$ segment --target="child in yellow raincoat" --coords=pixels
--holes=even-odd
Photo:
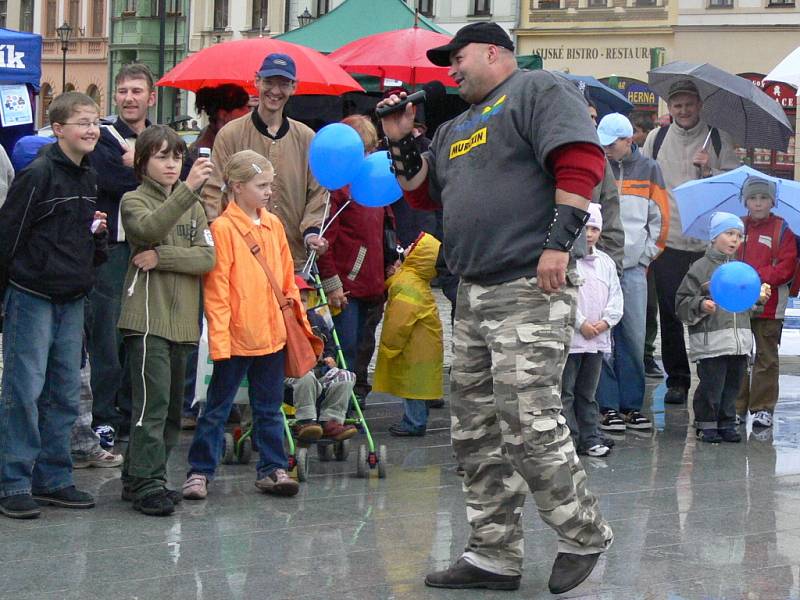
[[[397,436],[422,436],[426,432],[428,416],[428,401],[442,399],[443,343],[442,327],[430,282],[436,275],[436,262],[441,243],[434,237],[424,232],[407,251],[405,261],[397,272],[387,280],[388,300],[385,311],[374,380],[373,391],[383,392],[404,398],[404,416],[400,423],[390,426],[390,434]]]

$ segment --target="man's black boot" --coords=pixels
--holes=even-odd
[[[517,590],[520,585],[521,576],[503,575],[483,570],[469,563],[462,557],[457,562],[445,570],[428,574],[425,579],[425,585],[432,587],[459,589],[482,588],[496,590]]]
[[[594,568],[599,558],[599,553],[585,555],[581,555],[568,553],[558,553],[553,566],[548,584],[550,592],[554,594],[562,594],[578,586],[587,578]]]

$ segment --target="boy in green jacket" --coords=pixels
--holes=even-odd
[[[199,311],[201,276],[215,265],[213,242],[198,192],[213,169],[209,158],[198,158],[184,183],[178,181],[187,146],[173,130],[165,126],[151,126],[138,137],[133,169],[141,183],[137,189],[124,195],[121,202],[121,217],[131,249],[131,261],[128,268],[119,324],[128,353],[132,380],[132,418],[130,440],[122,470],[123,500],[132,500],[134,509],[148,515],[169,515],[181,498],[180,492],[166,489],[166,465],[170,452],[178,441],[187,355],[200,337],[197,315]]]

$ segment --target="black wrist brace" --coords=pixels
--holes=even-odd
[[[585,224],[589,218],[589,213],[574,206],[562,204],[555,205],[553,220],[550,224],[543,248],[567,252],[571,250],[576,239],[580,234]]]
[[[396,175],[403,176],[406,180],[410,180],[422,170],[422,157],[412,135],[410,134],[397,141],[393,141],[386,137],[386,143],[389,149],[389,154],[393,164],[393,171]]]

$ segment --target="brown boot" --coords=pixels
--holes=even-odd
[[[299,422],[295,424],[293,433],[298,442],[304,443],[304,444],[316,441],[323,435],[323,429],[315,421],[305,421],[303,422]]]
[[[322,436],[327,439],[331,439],[338,442],[351,438],[356,435],[357,431],[356,427],[353,425],[344,425],[333,419],[331,419],[323,424],[322,432]]]

